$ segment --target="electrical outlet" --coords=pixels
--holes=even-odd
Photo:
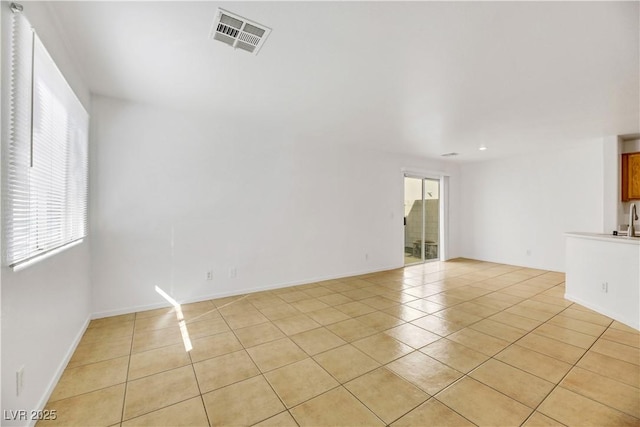
[[[526,251],[526,255],[529,256],[531,256],[532,251],[530,250],[532,249],[527,249]]]
[[[23,364],[16,372],[16,396],[19,396],[21,393],[23,388],[24,378],[24,366]]]
[[[368,260],[369,258],[369,254],[367,253],[365,253],[365,260]]]
[[[237,275],[237,271],[236,267],[231,267],[229,270],[229,278],[235,278]]]
[[[608,282],[603,282],[601,286],[602,292],[604,293],[608,293]]]
[[[213,280],[213,272],[214,271],[211,270],[207,271],[206,276],[206,280],[209,281]]]

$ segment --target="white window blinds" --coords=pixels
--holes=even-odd
[[[12,18],[10,106],[10,128],[8,144],[6,150],[3,181],[5,230],[5,262],[13,267],[82,239],[87,233],[87,161],[88,115],[22,13],[13,13]]]

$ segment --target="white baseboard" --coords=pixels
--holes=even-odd
[[[195,296],[186,299],[179,302],[183,304],[198,302],[207,300],[247,294],[250,293],[265,291],[329,280],[339,279],[391,270],[404,267],[404,265],[394,265],[372,270],[360,271],[344,274],[327,276],[323,276],[296,281],[280,283],[243,289],[236,291],[224,292]],[[93,319],[133,313],[143,311],[166,307],[170,307],[170,303],[164,302],[145,305],[132,306],[120,309],[103,311],[93,313],[91,317]]]
[[[92,316],[88,316],[83,325],[78,332],[60,364],[59,364],[54,376],[49,383],[45,391],[45,392],[36,406],[37,410],[43,410],[53,392],[76,349],[89,325]],[[37,420],[31,420],[28,425],[30,426],[34,426]]]
[[[606,309],[590,302],[585,301],[578,297],[565,293],[564,297],[568,300],[574,302],[592,310],[617,321],[635,329],[640,331],[640,319],[623,318],[620,313]]]

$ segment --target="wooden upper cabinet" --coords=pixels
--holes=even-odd
[[[636,200],[640,200],[640,152],[633,153],[628,153],[622,154],[622,177],[622,201]]]

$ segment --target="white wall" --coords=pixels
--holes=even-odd
[[[498,160],[462,165],[461,170],[461,220],[460,241],[461,255],[470,258],[559,271],[564,271],[565,243],[563,233],[569,231],[602,232],[603,220],[603,142],[598,140],[585,143],[578,147],[546,153],[538,153]]]
[[[457,167],[442,162],[413,159],[341,146],[330,141],[319,143],[258,122],[242,122],[242,118],[202,117],[95,96],[92,107],[93,143],[91,160],[92,276],[94,313],[99,316],[149,307],[165,302],[154,290],[155,285],[161,287],[179,301],[195,300],[216,295],[236,294],[256,289],[280,286],[403,266],[403,167],[432,171],[448,171],[454,175]],[[213,269],[213,281],[204,280],[208,269]],[[230,268],[236,268],[237,277],[229,278]],[[452,187],[457,191],[456,177],[452,175]]]
[[[65,365],[77,339],[83,331],[90,314],[89,253],[89,243],[85,243],[19,272],[14,272],[4,266],[1,271],[2,354],[1,363],[2,411],[41,409]],[[26,2],[23,7],[27,16],[52,56],[83,103],[88,107],[89,92],[81,80],[54,27],[46,5],[39,3]],[[8,2],[1,2],[2,38],[2,142],[7,141],[7,119],[8,47],[11,15]],[[16,370],[24,365],[24,382],[22,394],[16,397]],[[11,425],[14,423],[3,420],[1,425]]]

